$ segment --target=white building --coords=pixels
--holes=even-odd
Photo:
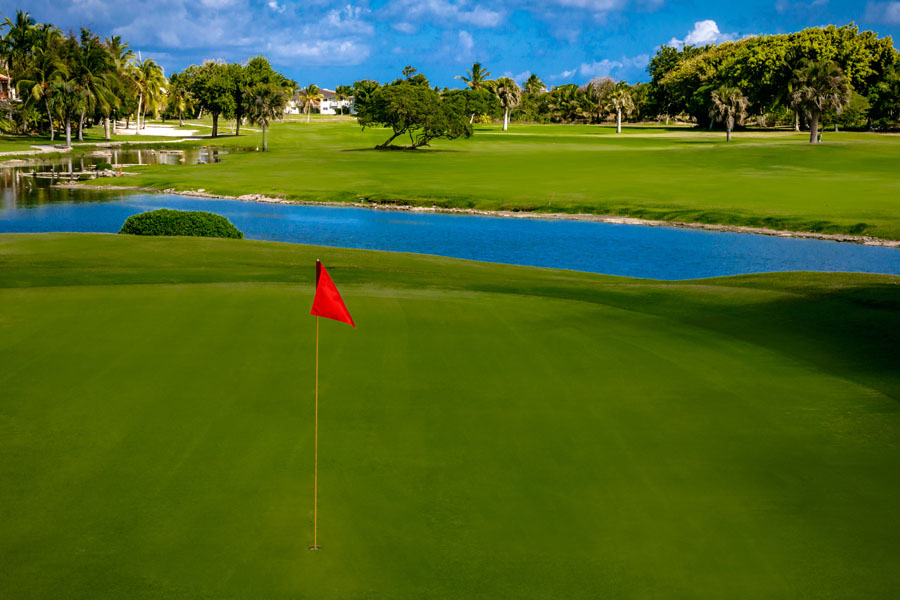
[[[323,97],[319,104],[318,109],[314,108],[310,112],[331,115],[339,114],[341,108],[349,109],[349,114],[356,115],[353,97],[339,100],[335,98],[336,92],[322,87],[319,92]],[[299,94],[295,94],[288,104],[286,114],[305,114]]]

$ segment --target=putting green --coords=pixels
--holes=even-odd
[[[244,241],[55,234],[0,236],[0,598],[697,598],[893,597],[900,594],[900,478],[900,277],[864,275],[784,274],[669,283],[418,256]],[[314,318],[310,317],[315,259],[321,257],[343,294],[359,328],[322,320],[320,422],[320,552],[311,552]]]

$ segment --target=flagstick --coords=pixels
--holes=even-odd
[[[317,465],[318,443],[318,384],[319,350],[319,318],[317,315],[316,320],[316,348],[315,371],[315,431],[314,470],[314,544],[309,548],[312,550],[317,550],[321,548],[317,545]]]

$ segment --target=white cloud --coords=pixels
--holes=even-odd
[[[865,16],[865,20],[890,25],[900,25],[900,1],[894,1],[890,2],[869,2],[866,7]]]
[[[650,57],[646,53],[632,57],[624,57],[615,61],[607,59],[590,63],[582,63],[578,70],[579,74],[585,78],[604,77],[610,77],[615,71],[634,69],[643,70],[649,62]]]
[[[267,49],[274,63],[291,64],[296,61],[303,61],[307,64],[316,65],[354,65],[362,62],[370,55],[370,48],[353,40],[312,40],[308,41],[283,41],[270,43]]]
[[[560,73],[551,75],[548,77],[552,80],[568,79],[575,75],[578,69],[577,67],[570,70],[565,70]]]
[[[276,0],[272,0],[267,3],[267,5],[269,8],[278,13],[283,13],[286,9],[286,5],[280,5]]]
[[[400,22],[392,24],[392,28],[395,30],[405,34],[411,34],[415,33],[418,29],[415,25],[407,22]]]
[[[503,12],[478,5],[470,7],[465,0],[459,0],[455,2],[451,0],[394,0],[384,8],[386,14],[393,16],[401,16],[407,22],[432,22],[440,25],[444,24],[460,24],[469,25],[481,28],[491,28],[500,25],[505,19]]]
[[[737,37],[737,33],[725,34],[721,33],[717,24],[714,20],[704,20],[695,22],[694,27],[685,37],[684,39],[672,38],[667,45],[677,48],[681,48],[686,45],[700,46],[732,40]]]
[[[468,31],[462,30],[458,33],[460,52],[466,55],[470,54],[474,46],[474,41],[472,35]]]

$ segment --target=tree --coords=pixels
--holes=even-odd
[[[456,76],[456,78],[465,81],[469,89],[475,90],[483,88],[486,81],[487,81],[491,74],[484,69],[482,67],[481,63],[475,62],[470,70],[467,70],[466,75],[460,76]]]
[[[810,144],[818,143],[818,129],[820,117],[824,111],[834,110],[838,115],[849,102],[851,97],[851,89],[840,67],[833,61],[812,61],[804,60],[795,74],[791,105],[803,111],[809,116],[810,128]]]
[[[287,101],[287,96],[281,86],[271,83],[257,83],[247,91],[244,103],[247,110],[247,116],[251,123],[259,124],[262,129],[262,150],[267,152],[267,129],[270,122],[284,112]]]
[[[565,84],[553,88],[548,94],[548,107],[551,113],[552,119],[558,122],[571,122],[583,115],[583,101],[584,93],[576,84]]]
[[[621,128],[623,112],[628,116],[635,110],[631,87],[624,81],[620,81],[610,90],[607,96],[607,107],[610,112],[615,112],[617,116],[617,133],[621,133]]]
[[[547,88],[543,81],[535,74],[531,74],[526,81],[523,87],[524,93],[534,95],[545,93]]]
[[[136,87],[130,77],[130,65],[135,57],[134,52],[130,49],[128,44],[122,41],[119,35],[105,38],[105,46],[111,57],[115,72],[115,76],[110,81],[111,90],[115,96],[117,101],[113,104],[111,114],[106,118],[105,127],[107,139],[110,133],[115,133],[118,119],[122,114],[130,115],[132,111],[136,109]]]
[[[184,127],[184,113],[190,111],[193,105],[194,101],[193,97],[190,91],[191,79],[189,73],[173,73],[169,79],[168,96],[168,106],[177,113],[180,127]]]
[[[139,93],[137,113],[136,134],[140,132],[144,115],[148,112],[147,108],[157,109],[164,94],[166,81],[161,67],[151,59],[147,59],[134,61],[131,66],[130,73]]]
[[[511,109],[517,107],[521,101],[521,89],[510,77],[502,77],[497,79],[493,88],[495,94],[504,112],[504,118],[503,131],[508,131],[509,113]]]
[[[373,80],[366,79],[354,82],[352,86],[352,94],[354,98],[354,102],[357,112],[368,102],[374,92],[381,87],[380,83]]]
[[[49,121],[50,141],[54,140],[55,132],[51,107],[51,99],[56,88],[54,83],[68,76],[68,68],[60,55],[61,35],[56,29],[45,29],[40,35],[36,36],[32,59],[25,72],[23,78],[17,82],[17,91],[27,104],[43,101]]]
[[[747,108],[749,104],[749,100],[745,97],[739,88],[723,86],[711,92],[711,98],[713,107],[711,111],[711,118],[720,120],[726,126],[726,141],[731,142],[731,134],[735,124],[741,124],[747,116]]]
[[[415,149],[429,144],[432,140],[440,138],[449,139],[460,137],[469,137],[472,133],[472,126],[467,121],[467,115],[461,112],[451,103],[441,99],[437,92],[428,87],[402,80],[377,89],[363,105],[357,107],[357,119],[362,128],[380,126],[392,128],[392,135],[385,142],[375,147],[380,150],[402,148],[390,145],[400,135],[409,135],[410,145],[405,149]]]
[[[33,47],[37,30],[36,23],[29,13],[17,10],[15,22],[6,17],[0,27],[5,28],[7,32],[0,41],[0,57],[4,61],[6,73],[12,89],[13,80],[21,77],[28,67],[27,63],[29,55],[33,52]]]
[[[299,93],[299,99],[301,104],[307,115],[307,123],[310,123],[310,112],[312,107],[318,107],[320,104],[323,97],[318,86],[314,84],[310,84],[305,88],[300,89]]]
[[[234,96],[232,92],[232,83],[229,78],[225,65],[221,62],[207,61],[202,65],[197,67],[192,94],[201,108],[206,110],[211,114],[213,121],[212,137],[218,137],[218,121],[220,116],[231,117],[234,111]]]
[[[85,117],[88,110],[97,110],[108,118],[116,99],[112,89],[111,81],[115,74],[115,67],[111,56],[98,37],[86,29],[81,29],[80,44],[75,48],[74,75],[79,83],[84,100],[78,125],[78,140],[83,142],[83,130],[85,122]],[[109,132],[107,127],[105,139],[109,139]]]
[[[237,63],[231,63],[226,65],[225,70],[225,75],[228,81],[234,100],[233,116],[235,125],[234,134],[239,136],[241,122],[245,116],[246,110],[244,104],[244,100],[246,93],[255,83],[250,81],[247,75],[245,67]]]
[[[582,101],[583,108],[582,112],[587,119],[596,116],[596,121],[601,122],[606,115],[612,110],[609,105],[609,101],[610,95],[616,86],[616,82],[609,77],[598,77],[591,80],[580,89],[581,94],[579,96]]]
[[[71,123],[74,116],[80,111],[83,100],[83,94],[78,82],[74,77],[70,76],[66,78],[58,77],[50,84],[53,91],[54,104],[59,115],[65,125],[66,137],[66,147],[71,148]]]
[[[475,115],[482,115],[495,113],[499,109],[499,105],[496,96],[484,88],[474,89],[462,89],[446,90],[441,95],[442,100],[446,101],[462,114],[469,115],[469,123],[472,123]]]
[[[350,85],[337,85],[335,91],[334,97],[336,101],[341,102],[351,99],[353,95],[353,91]],[[341,114],[345,114],[344,112],[344,108],[342,105],[341,110]]]

